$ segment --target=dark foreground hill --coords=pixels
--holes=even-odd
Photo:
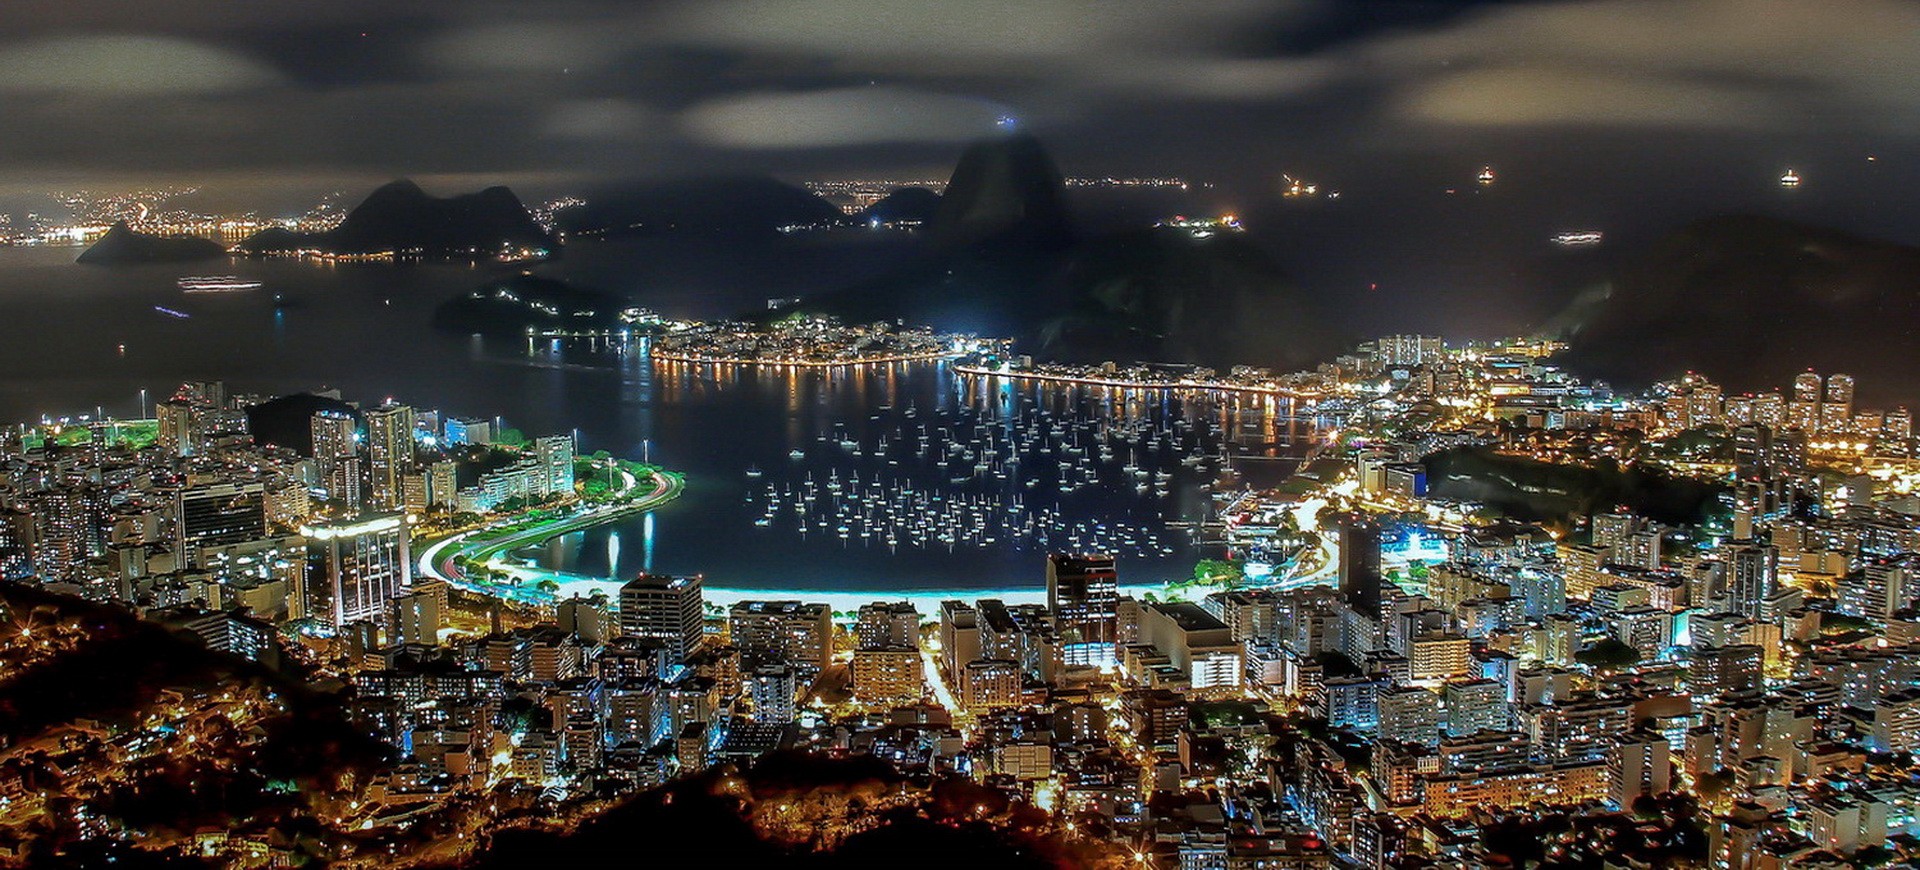
[[[319,412],[330,411],[352,415],[357,421],[361,415],[352,405],[340,400],[309,393],[298,393],[279,397],[245,408],[249,430],[258,444],[277,446],[293,450],[304,456],[313,456],[312,417]]]
[[[1592,468],[1550,463],[1499,454],[1481,447],[1463,447],[1432,454],[1421,461],[1427,468],[1432,492],[1441,497],[1481,503],[1497,515],[1526,521],[1561,524],[1624,504],[1637,514],[1670,524],[1702,524],[1716,519],[1724,521],[1727,510],[1719,498],[1726,488],[1718,484],[1664,474],[1643,464],[1623,468],[1613,465]]]
[[[339,254],[409,253],[430,256],[488,256],[511,250],[554,250],[557,242],[533,220],[518,197],[508,188],[496,186],[474,193],[444,198],[430,196],[410,180],[396,180],[377,189],[351,211],[340,225],[326,232],[305,234],[271,229],[250,237],[238,247],[250,253],[274,253],[298,250],[313,250]]]
[[[1620,263],[1609,285],[1567,316],[1562,327],[1573,345],[1567,362],[1581,372],[1640,384],[1696,370],[1740,390],[1780,388],[1800,371],[1847,372],[1859,379],[1863,394],[1910,401],[1920,395],[1911,349],[1920,332],[1920,249],[1767,217],[1729,216],[1693,222]]]
[[[1341,350],[1341,341],[1325,327],[1319,305],[1295,284],[1269,253],[1244,235],[1228,234],[1199,238],[1177,229],[1150,229],[1089,240],[1071,251],[1061,272],[1051,280],[1066,309],[1042,322],[1034,336],[1037,350],[1049,358],[1086,362],[1135,359],[1198,363],[1212,366],[1253,365],[1282,370],[1308,368]]]
[[[78,263],[98,265],[118,265],[152,263],[191,262],[224,256],[226,249],[215,241],[193,236],[164,236],[137,232],[122,221],[116,223],[99,239],[76,259]]]
[[[31,797],[0,820],[0,840],[18,850],[9,863],[51,867],[207,866],[185,847],[186,835],[203,829],[285,844],[284,857],[304,859],[331,853],[326,845],[307,850],[297,842],[318,831],[350,795],[340,789],[391,762],[391,752],[342,719],[342,698],[313,690],[304,680],[205,647],[195,635],[135,618],[125,611],[10,583],[0,585],[0,624],[10,635],[31,630],[52,653],[24,657],[11,649],[4,693],[0,691],[0,742],[10,758],[0,768],[9,795]]]
[[[926,786],[907,781],[872,756],[837,759],[794,753],[774,753],[744,771],[719,769],[637,796],[567,835],[517,831],[500,834],[471,864],[484,870],[541,866],[589,866],[630,861],[639,842],[650,858],[675,866],[829,868],[893,868],[912,862],[941,867],[1042,868],[1113,865],[1116,851],[1087,841],[1063,842],[1052,834],[1046,814],[1023,804],[1010,803],[1003,794],[962,779],[945,779]]]

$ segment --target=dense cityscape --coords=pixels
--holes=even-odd
[[[61,723],[54,709],[16,711],[1,768],[9,855],[26,859],[88,844],[252,865],[418,863],[458,858],[506,828],[572,829],[624,796],[751,765],[771,752],[874,756],[910,782],[962,777],[995,795],[999,824],[1037,826],[1091,864],[1256,867],[1479,865],[1515,846],[1641,867],[1683,860],[1740,868],[1900,858],[1915,848],[1911,757],[1920,741],[1914,634],[1915,469],[1911,412],[1857,407],[1850,375],[1805,373],[1779,391],[1733,395],[1699,374],[1628,394],[1555,367],[1552,344],[1517,341],[1452,348],[1434,336],[1379,339],[1288,381],[1323,398],[1337,425],[1282,486],[1222,493],[1214,500],[1227,558],[1201,564],[1194,582],[1123,595],[1124,561],[1095,551],[1035,555],[1031,581],[1046,603],[873,601],[849,613],[815,601],[704,598],[702,576],[639,576],[587,597],[515,593],[546,581],[503,570],[498,528],[537,543],[629,496],[655,469],[577,453],[570,435],[527,437],[492,422],[388,402],[365,407],[322,394],[318,411],[189,382],[142,421],[84,419],[18,427],[6,438],[5,566],[8,680],[29,681],[104,640],[80,626],[127,612],[271,676],[143,689],[138,698]],[[314,833],[291,843],[272,825],[162,829],[132,825],[120,794],[151,791],[189,745],[194,758],[252,777]],[[294,715],[295,693],[336,693],[341,740],[367,738],[352,774],[272,780],[260,729]],[[883,807],[830,807],[822,794],[753,824],[775,840],[800,823],[816,848],[876,822]],[[416,555],[478,528],[486,542],[445,561]],[[1056,389],[1209,391],[1207,384]],[[1562,837],[1576,814],[1609,834]]]

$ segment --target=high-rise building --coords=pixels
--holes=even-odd
[[[457,464],[449,459],[430,464],[426,470],[426,500],[429,508],[451,510],[457,506]]]
[[[1838,608],[1842,613],[1885,621],[1904,608],[1912,598],[1913,576],[1920,568],[1920,557],[1907,554],[1899,557],[1876,556],[1866,559],[1861,569],[1842,578],[1838,591]]]
[[[1716,385],[1702,382],[1691,388],[1684,398],[1685,424],[1687,428],[1692,428],[1719,424],[1723,421],[1724,408],[1721,388]]]
[[[946,672],[950,679],[960,679],[961,670],[981,656],[981,644],[978,609],[967,603],[957,600],[942,601],[939,625],[942,657]]]
[[[429,506],[429,494],[430,478],[426,469],[416,468],[401,474],[401,507],[408,512],[417,516],[426,512]]]
[[[802,684],[797,680],[795,671],[789,664],[769,663],[756,666],[747,678],[746,685],[754,722],[784,725],[793,722],[797,714],[797,698]]]
[[[1432,365],[1444,360],[1445,343],[1441,337],[1428,335],[1393,335],[1376,339],[1374,343],[1374,355],[1382,364],[1394,366]]]
[[[369,481],[368,499],[377,509],[393,509],[401,506],[403,493],[402,477],[413,461],[414,445],[414,413],[411,407],[390,402],[366,413]]]
[[[1898,407],[1884,416],[1882,423],[1882,433],[1883,437],[1903,440],[1911,438],[1913,434],[1912,414],[1910,410],[1904,407]]]
[[[322,474],[330,473],[340,457],[357,453],[359,446],[356,434],[357,425],[351,413],[334,410],[324,410],[315,413],[310,420],[312,456]]]
[[[749,663],[780,662],[793,666],[800,680],[808,683],[831,663],[833,633],[831,608],[825,604],[788,601],[739,601],[729,607],[728,619],[731,642],[739,649],[742,660]]]
[[[1244,675],[1243,646],[1233,641],[1231,630],[1226,624],[1199,606],[1189,602],[1152,602],[1145,607],[1140,622],[1140,640],[1154,647],[1170,666],[1183,674],[1193,689],[1239,687]]]
[[[1835,373],[1826,379],[1825,397],[1821,412],[1822,425],[1823,431],[1836,432],[1843,432],[1849,427],[1854,411],[1855,380],[1851,375]]]
[[[1810,371],[1797,374],[1792,382],[1793,402],[1817,402],[1821,399],[1822,387],[1822,377],[1815,372]]]
[[[1612,616],[1608,630],[1614,639],[1635,649],[1643,660],[1650,661],[1665,657],[1674,640],[1673,618],[1670,612],[1663,608],[1642,605],[1626,609]]]
[[[1436,694],[1426,689],[1408,686],[1380,690],[1376,695],[1378,736],[1381,741],[1391,741],[1432,746],[1438,744],[1441,728],[1440,698]]]
[[[1904,688],[1879,697],[1873,704],[1873,717],[1867,741],[1869,749],[1877,752],[1912,753],[1920,750],[1920,689]]]
[[[329,500],[341,503],[356,512],[365,504],[364,478],[365,464],[359,455],[347,454],[335,458],[332,467],[325,478],[325,486]]]
[[[571,435],[543,436],[535,440],[534,448],[541,472],[545,476],[547,493],[557,496],[571,496],[574,491],[575,479],[574,472],[575,444]]]
[[[1773,429],[1760,423],[1738,426],[1734,432],[1735,463],[1737,477],[1746,480],[1766,480],[1774,477],[1775,465],[1773,452]]]
[[[224,381],[186,381],[177,389],[173,398],[209,410],[218,410],[226,408],[228,396]]]
[[[1752,423],[1767,426],[1777,431],[1786,427],[1788,421],[1786,400],[1777,391],[1755,395],[1752,400]]]
[[[1728,693],[1745,691],[1757,688],[1762,684],[1763,651],[1760,647],[1749,644],[1738,644],[1731,646],[1702,648],[1693,651],[1688,664],[1688,690],[1697,697],[1709,698]]]
[[[1618,808],[1629,809],[1635,798],[1666,793],[1671,790],[1671,752],[1669,744],[1663,735],[1647,731],[1636,731],[1616,736],[1607,754],[1611,802]]]
[[[1470,672],[1472,663],[1471,655],[1472,643],[1469,638],[1453,632],[1436,631],[1417,634],[1408,640],[1406,656],[1409,660],[1412,679],[1418,681],[1437,681],[1463,676]]]
[[[196,409],[188,402],[177,400],[167,400],[156,404],[155,409],[157,424],[157,442],[162,449],[174,456],[189,456],[199,451],[199,437]]]
[[[412,590],[411,560],[408,523],[402,512],[364,517],[350,521],[302,526],[301,533],[309,540],[308,612],[339,628],[357,622],[384,623],[390,600]]]
[[[978,659],[963,665],[956,675],[958,700],[966,710],[977,712],[1003,707],[1019,706],[1022,687],[1022,672],[1018,663],[1006,660]]]
[[[698,575],[683,577],[641,574],[621,587],[619,598],[619,625],[623,635],[658,642],[664,647],[666,657],[672,664],[684,663],[701,642],[704,630],[702,577]]]
[[[582,642],[590,644],[603,644],[615,637],[614,622],[603,599],[593,598],[582,598],[575,596],[559,603],[556,608],[557,625],[563,630],[579,638]]]
[[[392,598],[392,637],[395,643],[406,645],[434,645],[438,643],[438,634],[442,626],[441,596],[428,591],[415,591]]]
[[[1338,574],[1341,593],[1356,611],[1378,619],[1381,607],[1383,575],[1381,569],[1381,530],[1378,524],[1362,514],[1353,514],[1341,519],[1339,526]]]
[[[1822,388],[1822,378],[1814,372],[1804,372],[1795,377],[1793,383],[1793,397],[1787,406],[1787,426],[1809,432],[1817,431],[1820,424],[1820,403]]]
[[[920,615],[910,602],[875,602],[859,607],[855,629],[857,645],[868,648],[883,646],[918,646],[920,641],[919,632]]]
[[[1511,727],[1511,711],[1506,686],[1490,679],[1474,679],[1447,683],[1442,690],[1446,734],[1453,736],[1468,736],[1484,731],[1504,732]]]
[[[28,509],[11,508],[0,508],[0,579],[17,580],[29,575],[33,572],[32,557],[34,533],[34,516]]]
[[[1735,427],[1754,424],[1754,397],[1750,395],[1726,396],[1723,405],[1723,420],[1725,425]]]
[[[491,421],[475,418],[450,417],[444,424],[444,441],[449,445],[486,445],[492,443],[493,429]]]
[[[176,496],[175,550],[186,567],[200,567],[199,552],[201,548],[257,540],[266,535],[266,518],[264,485],[260,481],[203,483],[184,486]]]
[[[1778,560],[1778,549],[1772,546],[1751,541],[1733,543],[1726,548],[1728,564],[1726,575],[1727,610],[1754,619],[1760,619],[1762,606],[1775,589]]]
[[[902,646],[884,646],[877,648],[855,650],[852,661],[852,690],[857,700],[870,705],[903,704],[915,702],[921,698],[924,688],[923,663],[918,649]]]
[[[77,579],[87,560],[94,555],[100,543],[88,493],[77,487],[61,487],[36,494],[28,501],[32,517],[30,548],[33,573],[47,581],[64,581]]]
[[[294,528],[312,513],[311,494],[309,487],[296,476],[276,474],[265,484],[265,508],[266,518],[271,526],[278,528]]]
[[[1056,553],[1048,555],[1047,578],[1048,607],[1055,619],[1063,663],[1069,667],[1098,667],[1112,664],[1115,660],[1118,631],[1118,591],[1115,561],[1111,555],[1073,555]]]

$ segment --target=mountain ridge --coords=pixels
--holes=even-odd
[[[1752,214],[1728,214],[1691,221],[1616,262],[1605,280],[1561,316],[1550,329],[1570,342],[1566,364],[1583,373],[1641,385],[1696,370],[1734,390],[1780,389],[1805,369],[1855,374],[1864,397],[1914,399],[1920,392],[1905,352],[1920,324],[1920,249],[1805,223]]]
[[[142,233],[131,228],[126,221],[119,221],[75,259],[77,263],[96,265],[127,265],[149,263],[189,262],[216,258],[226,254],[227,250],[218,243],[201,237],[182,235],[170,236]]]
[[[442,198],[431,196],[410,179],[398,179],[378,187],[352,209],[338,226],[320,233],[297,233],[280,229],[262,230],[241,243],[239,247],[248,253],[280,253],[299,250],[317,250],[337,254],[417,253],[432,256],[490,255],[517,249],[550,252],[559,247],[554,237],[534,222],[521,201],[507,186],[492,186],[479,191]]]

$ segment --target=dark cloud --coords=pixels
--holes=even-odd
[[[593,100],[570,100],[557,104],[544,120],[541,133],[550,139],[596,141],[634,141],[651,139],[659,134],[662,126],[657,114],[631,101],[609,98]]]
[[[991,134],[1009,111],[1006,107],[979,99],[888,87],[866,87],[792,93],[751,93],[718,99],[696,105],[682,114],[685,129],[695,140],[723,147],[747,149],[787,149],[832,147],[895,142],[961,142]]]
[[[286,84],[273,68],[236,52],[183,39],[154,36],[78,36],[31,41],[0,46],[0,91],[31,94],[53,94],[90,99],[145,98],[260,90]]]
[[[1680,0],[1655,4],[1624,0],[1597,2],[1490,7],[1443,28],[1413,34],[1385,36],[1346,50],[1343,66],[1379,82],[1396,96],[1387,106],[1389,119],[1429,124],[1503,127],[1657,127],[1790,132],[1812,126],[1912,134],[1920,95],[1904,81],[1920,61],[1920,6],[1901,0],[1781,0],[1758,5],[1744,0]]]

